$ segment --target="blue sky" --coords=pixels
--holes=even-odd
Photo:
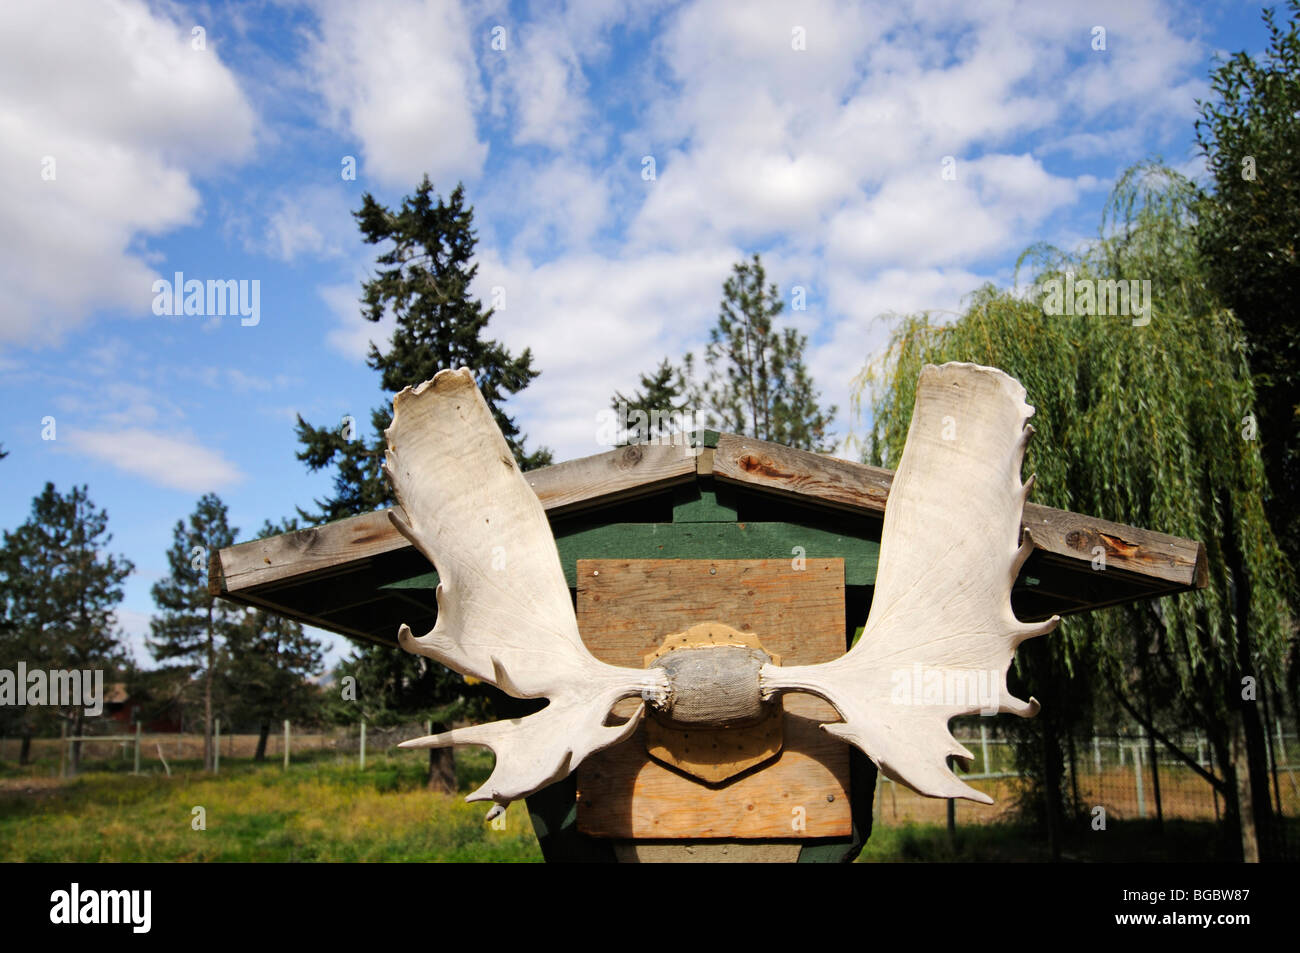
[[[1264,46],[1259,4],[1123,2],[726,3],[268,2],[198,4],[58,1],[0,6],[0,444],[0,528],[22,523],[44,483],[89,485],[92,501],[109,512],[114,548],[136,563],[119,618],[141,663],[152,662],[142,642],[173,527],[208,490],[224,498],[242,538],[328,491],[329,478],[296,461],[295,415],[323,425],[353,414],[363,426],[383,394],[363,359],[367,342],[388,332],[361,319],[355,302],[376,250],[359,241],[351,214],[366,191],[392,206],[428,173],[442,195],[463,180],[477,217],[480,297],[505,296],[490,330],[515,351],[531,346],[541,377],[509,406],[527,434],[562,460],[597,452],[597,413],[658,361],[703,346],[731,264],[757,250],[784,294],[806,288],[807,310],[786,314],[809,338],[808,360],[826,402],[839,404],[838,433],[848,433],[850,381],[888,336],[887,312],[953,309],[984,280],[1008,286],[1017,254],[1035,240],[1073,247],[1094,234],[1108,188],[1127,165],[1152,156],[1199,177],[1193,138],[1196,97],[1206,98],[1213,55]],[[154,280],[181,271],[188,278],[260,282],[260,319],[154,314]],[[328,636],[336,659],[347,641]],[[957,178],[940,176],[949,155]]]

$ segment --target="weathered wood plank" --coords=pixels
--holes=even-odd
[[[273,537],[236,544],[215,554],[208,587],[214,595],[238,592],[286,578],[312,574],[411,546],[396,530],[383,510]],[[530,471],[524,475],[550,515],[559,515],[593,503],[603,505],[646,495],[675,484],[693,481],[696,476],[696,460],[686,447],[633,444],[609,452]]]
[[[719,480],[756,487],[805,502],[826,504],[852,510],[883,514],[893,476],[892,471],[789,448],[779,444],[730,434],[721,434],[714,452],[712,475]]]
[[[812,505],[823,505],[858,513],[883,514],[893,476],[891,471],[793,449],[751,438],[720,434],[714,446],[693,457],[682,446],[634,445],[524,474],[550,515],[562,515],[651,493],[701,476],[766,491]],[[409,543],[391,526],[385,510],[263,540],[241,543],[214,554],[209,581],[210,592],[235,596],[286,579],[307,578],[333,570],[347,570],[373,557],[409,548]],[[1205,586],[1208,580],[1204,546],[1194,541],[1029,503],[1023,518],[1040,552],[1064,558],[1071,566],[1090,569],[1095,547],[1105,551],[1108,570],[1123,570],[1159,583],[1152,595]]]
[[[1160,579],[1186,588],[1202,588],[1208,584],[1208,569],[1204,545],[1198,542],[1123,524],[1027,502],[1024,508],[1023,524],[1032,534],[1036,548],[1055,555],[1091,564],[1095,556],[1094,549],[1101,547],[1107,569],[1117,569],[1137,574],[1148,579]]]
[[[758,439],[722,434],[714,454],[713,475],[719,480],[755,487],[810,503],[820,503],[860,512],[884,513],[893,477],[892,471],[796,450]],[[1106,552],[1107,566],[1171,583],[1170,589],[1203,587],[1208,580],[1203,546],[1195,541],[1027,502],[1023,522],[1032,533],[1036,549],[1090,565],[1097,545]]]
[[[531,471],[524,474],[550,516],[558,515],[598,502],[603,505],[653,493],[678,483],[693,481],[696,473],[696,458],[690,447],[667,445],[647,444],[624,446],[611,451]]]
[[[819,699],[801,694],[786,697],[785,746],[777,759],[719,786],[708,785],[654,761],[646,752],[643,734],[587,759],[577,770],[579,830],[598,836],[665,839],[714,837],[783,838],[844,836],[852,832],[848,791],[848,747],[817,728],[818,723],[839,720],[835,710]],[[812,664],[837,658],[845,649],[843,560],[808,559],[804,570],[793,569],[790,560],[581,560],[577,562],[579,627],[585,643],[597,657],[614,664],[640,667],[666,636],[701,622],[718,621],[758,635],[765,648],[781,656],[783,664]]]
[[[387,509],[263,539],[249,541],[225,548],[214,554],[214,566],[209,575],[209,590],[218,595],[265,585],[282,579],[305,576],[408,547],[409,543],[390,523]]]

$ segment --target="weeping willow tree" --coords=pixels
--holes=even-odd
[[[1193,240],[1195,193],[1190,182],[1165,167],[1145,163],[1126,172],[1106,204],[1099,239],[1074,254],[1038,244],[1019,259],[1016,290],[981,287],[957,320],[943,323],[928,313],[904,316],[883,353],[867,365],[855,383],[856,405],[872,412],[864,457],[875,465],[894,466],[904,445],[920,369],[926,362],[969,361],[998,367],[1022,381],[1037,412],[1025,470],[1037,473],[1035,501],[1205,542],[1210,582],[1205,590],[1067,618],[1055,634],[1020,647],[1016,674],[1026,689],[1046,700],[1037,724],[1025,723],[1037,751],[1019,745],[1055,848],[1066,805],[1061,768],[1075,728],[1086,730],[1092,704],[1111,700],[1224,796],[1227,835],[1247,859],[1276,855],[1278,834],[1270,801],[1266,740],[1257,705],[1281,674],[1288,640],[1295,627],[1288,601],[1288,569],[1265,516],[1265,478],[1251,413],[1255,400],[1240,323],[1207,289]],[[1119,301],[1106,294],[1100,315],[1077,291],[1110,280],[1150,287],[1146,313],[1113,314]],[[1214,763],[1208,770],[1176,744],[1169,727],[1200,727],[1213,747]],[[1035,284],[1019,288],[1021,271],[1032,271]],[[1070,303],[1059,300],[1063,287],[1077,292]],[[1094,684],[1107,690],[1090,699]]]

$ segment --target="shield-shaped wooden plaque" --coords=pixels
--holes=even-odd
[[[800,839],[850,835],[849,748],[817,727],[839,717],[830,704],[809,695],[791,694],[784,697],[783,743],[779,755],[718,783],[709,783],[654,759],[647,752],[645,725],[627,742],[589,757],[577,770],[578,829],[589,835],[623,839]],[[813,664],[832,660],[846,651],[843,560],[577,560],[579,630],[594,656],[612,664],[642,667],[668,636],[707,621],[756,634],[765,649],[779,656],[783,664]],[[614,710],[624,716],[635,710],[635,699]]]

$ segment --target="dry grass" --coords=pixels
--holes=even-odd
[[[484,823],[485,806],[465,804],[462,795],[435,794],[423,789],[424,768],[417,758],[380,756],[363,774],[352,764],[317,763],[292,766],[287,772],[278,766],[236,766],[214,778],[195,771],[177,771],[174,776],[91,773],[69,780],[12,776],[0,784],[0,861],[540,861],[540,854],[524,804],[511,805],[503,831]],[[196,830],[196,807],[203,808],[206,829]],[[468,764],[467,773],[481,773],[482,765]]]

